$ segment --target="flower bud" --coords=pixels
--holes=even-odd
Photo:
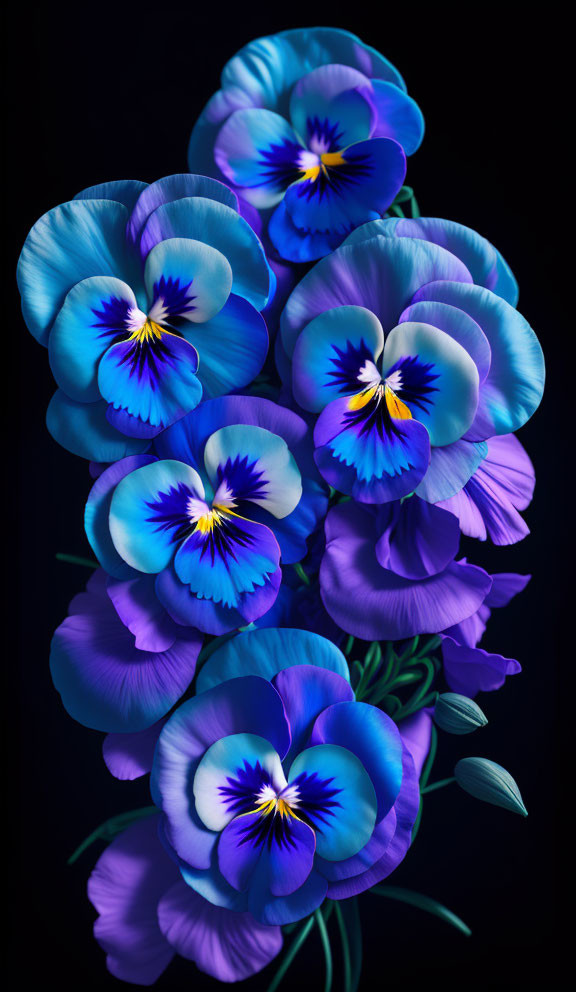
[[[433,717],[435,722],[439,728],[449,733],[461,735],[470,733],[477,729],[486,725],[488,721],[485,715],[478,705],[470,698],[456,693],[448,692],[438,696],[435,706]]]
[[[467,792],[476,798],[520,814],[524,816],[528,815],[516,782],[508,772],[500,765],[488,759],[477,757],[461,759],[455,766],[454,773],[457,783]]]

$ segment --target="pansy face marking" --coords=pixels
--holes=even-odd
[[[175,459],[159,460],[135,470],[120,481],[113,495],[110,516],[110,532],[116,549],[125,563],[141,572],[158,575],[155,592],[175,622],[195,626],[208,633],[220,633],[249,623],[263,615],[275,601],[281,577],[280,547],[273,530],[273,518],[282,519],[292,513],[302,496],[302,482],[298,467],[284,440],[261,427],[233,424],[211,433],[203,446],[201,473],[190,465]]]

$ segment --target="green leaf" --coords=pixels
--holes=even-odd
[[[333,966],[330,942],[326,925],[325,920],[320,910],[316,910],[314,915],[318,926],[324,954],[326,975],[325,978],[324,992],[331,992],[333,973]]]
[[[472,932],[468,926],[453,912],[435,900],[420,893],[401,888],[386,885],[375,887],[368,891],[374,894],[406,903],[434,915],[454,927],[466,936],[470,936]]]
[[[55,556],[57,560],[90,568],[95,569],[99,568],[99,563],[91,559],[81,557],[64,553],[57,552]]]
[[[275,992],[298,953],[308,937],[316,921],[315,915],[311,915],[305,922],[286,953],[280,966],[266,992]]]

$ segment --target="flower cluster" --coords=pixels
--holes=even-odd
[[[466,735],[487,723],[474,697],[501,687],[520,664],[478,646],[493,608],[503,607],[526,586],[530,576],[490,573],[461,555],[462,537],[513,545],[529,532],[520,512],[531,502],[535,479],[530,460],[516,436],[540,403],[544,382],[543,354],[534,332],[516,308],[518,289],[508,263],[487,239],[459,222],[420,216],[412,190],[403,186],[407,160],[423,139],[423,118],[397,71],[383,56],[346,31],[325,28],[289,31],[248,44],[225,66],[221,85],[194,125],[189,150],[189,172],[153,182],[118,181],[90,187],[45,215],[31,228],[17,271],[25,324],[47,351],[58,389],[48,407],[47,426],[57,443],[91,464],[84,523],[96,570],[52,638],[52,679],[70,716],[105,735],[102,754],[111,775],[127,781],[150,774],[151,806],[105,823],[99,835],[111,840],[89,879],[89,896],[99,914],[94,930],[115,976],[143,986],[155,982],[176,952],[222,982],[241,980],[265,968],[281,950],[284,929],[304,920],[296,951],[315,922],[326,947],[326,922],[333,906],[345,941],[353,898],[379,884],[400,864],[416,835],[439,730]],[[517,787],[504,768],[480,758],[463,758],[450,779],[478,798],[525,813]]]

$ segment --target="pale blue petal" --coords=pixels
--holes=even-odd
[[[69,398],[62,390],[58,390],[53,396],[48,407],[46,418],[48,431],[57,442],[74,454],[87,460],[105,463],[114,462],[128,455],[139,454],[148,449],[149,441],[144,438],[127,437],[110,424],[106,416],[107,405],[104,400],[92,403],[79,403]]]
[[[208,321],[220,311],[227,301],[232,285],[232,269],[227,259],[221,252],[207,244],[184,237],[163,240],[151,250],[146,260],[144,276],[152,318],[163,322],[162,307],[168,310],[168,318],[179,316],[193,323]],[[180,312],[171,307],[171,290],[175,284],[184,298]],[[161,316],[153,316],[157,309]]]
[[[189,466],[177,461],[165,460],[141,467],[121,480],[113,494],[110,511],[110,530],[115,547],[125,562],[141,572],[158,573],[169,564],[177,546],[177,533],[186,521],[186,502],[190,497],[203,499],[204,493],[202,482],[197,472]]]

